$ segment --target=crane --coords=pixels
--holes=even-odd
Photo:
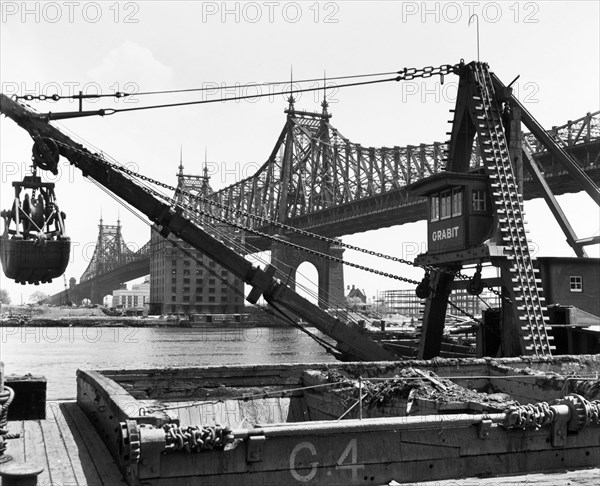
[[[50,124],[48,120],[3,94],[0,94],[0,111],[28,132],[33,138],[37,153],[34,158],[40,168],[55,170],[60,156],[66,157],[86,177],[90,177],[127,203],[147,216],[149,220],[160,228],[160,233],[164,238],[171,234],[198,249],[252,287],[246,300],[255,304],[262,295],[266,302],[286,315],[301,316],[313,326],[336,341],[337,357],[354,360],[395,360],[399,357],[353,327],[330,315],[274,278],[275,268],[269,265],[264,269],[259,268],[212,236],[198,224],[185,217],[177,207],[172,207],[146,191],[142,186],[108,163],[99,155],[93,153]]]

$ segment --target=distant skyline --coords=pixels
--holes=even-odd
[[[134,92],[257,83],[290,79],[290,68],[295,79],[332,77],[353,74],[397,71],[405,67],[435,66],[477,59],[476,25],[467,25],[470,14],[477,13],[480,33],[479,56],[507,84],[520,74],[515,86],[516,95],[546,129],[600,109],[599,3],[595,1],[499,2],[99,2],[1,2],[0,57],[0,83],[3,94],[53,94]],[[217,190],[253,174],[267,159],[285,122],[286,95],[259,99],[65,120],[59,124],[123,163],[148,176],[175,185],[182,146],[185,173],[201,174],[207,150],[211,185]],[[353,142],[376,147],[445,141],[456,92],[456,79],[447,77],[443,86],[438,78],[343,89],[332,88],[328,94],[332,125]],[[67,231],[73,242],[72,259],[65,276],[79,278],[89,263],[101,213],[106,224],[114,224],[120,216],[125,240],[138,249],[149,240],[149,226],[84,178],[62,158],[58,177],[44,176],[55,183],[59,206],[67,215]],[[0,119],[0,209],[7,209],[12,203],[11,182],[26,175],[33,141],[9,119]],[[344,242],[409,259],[425,249],[425,223],[421,222],[342,237]],[[573,255],[543,199],[525,202],[530,237],[541,255]],[[599,235],[600,211],[584,193],[561,196],[559,200],[579,238]],[[84,109],[119,108],[219,97],[215,91],[162,96],[156,95],[84,101]],[[370,299],[380,290],[399,288],[397,281],[345,268],[345,284],[363,288]],[[348,251],[344,255],[347,260],[415,279],[422,278],[422,271]],[[22,287],[0,275],[0,287],[9,291],[15,303],[37,291],[53,293],[63,290],[62,276],[51,284]],[[28,103],[40,112],[77,110],[74,100]],[[320,112],[321,92],[296,95],[296,108]],[[250,88],[227,89],[226,96],[250,94]],[[600,257],[600,245],[585,248],[590,256]]]

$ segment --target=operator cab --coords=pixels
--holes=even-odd
[[[491,202],[488,190],[487,175],[478,172],[464,173],[442,172],[415,183],[410,188],[411,194],[426,197],[428,202],[428,254],[436,254],[464,250],[477,246],[493,236],[494,226],[494,221]]]
[[[46,283],[63,274],[68,264],[70,252],[70,239],[65,234],[64,220],[66,215],[57,208],[53,183],[44,183],[35,173],[27,176],[21,181],[12,182],[15,194],[12,210],[4,210],[0,214],[4,221],[4,229],[0,237],[0,259],[6,277],[22,284],[33,284]]]

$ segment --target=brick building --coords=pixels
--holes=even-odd
[[[185,314],[198,313],[217,314],[242,312],[244,307],[244,286],[241,280],[183,241],[169,237],[172,241],[168,241],[153,230],[150,241],[150,278],[151,282],[150,299],[150,314],[181,313]],[[193,194],[206,196],[212,193],[206,166],[202,176],[183,175],[183,167],[180,160],[176,198],[178,203],[194,205],[199,204],[182,191]],[[219,231],[230,231],[230,229],[220,227]]]

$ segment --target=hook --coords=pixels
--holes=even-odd
[[[478,15],[475,13],[470,16],[470,17],[468,21],[468,26],[472,25],[471,24],[471,20],[474,18],[476,19],[477,39],[477,58],[479,63],[480,61],[480,46],[479,25],[479,19]]]

